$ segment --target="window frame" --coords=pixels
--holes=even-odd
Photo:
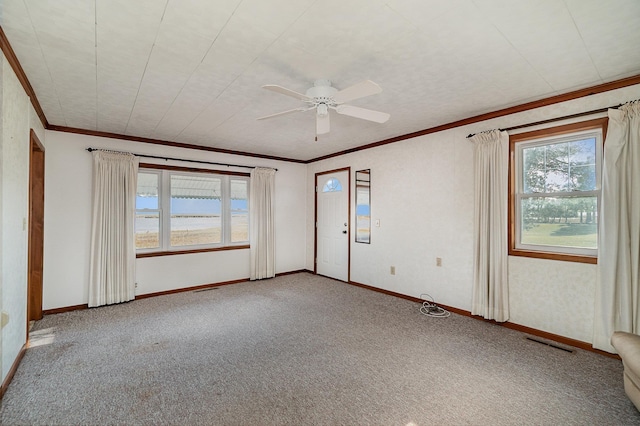
[[[518,256],[575,262],[597,264],[597,248],[589,254],[571,248],[563,249],[560,245],[557,250],[536,250],[527,245],[522,245],[518,243],[520,222],[519,213],[519,203],[521,199],[518,192],[521,178],[516,167],[518,154],[521,150],[524,143],[538,143],[545,146],[544,139],[548,139],[550,144],[563,137],[582,132],[586,133],[596,131],[601,131],[601,140],[600,147],[596,146],[596,172],[600,177],[598,181],[596,191],[585,192],[585,196],[593,196],[592,192],[597,193],[598,205],[598,211],[600,207],[601,176],[602,170],[603,149],[607,130],[608,118],[604,117],[591,120],[515,134],[509,136],[509,185],[508,216],[509,223],[508,233],[509,243],[508,252],[509,256]],[[557,195],[567,195],[565,192]]]
[[[158,194],[157,199],[157,209],[137,209],[137,201],[136,199],[136,204],[134,222],[134,247],[136,254],[141,253],[147,253],[156,252],[162,250],[164,238],[164,230],[163,208],[161,200],[162,196],[163,178],[162,171],[158,169],[142,168],[144,167],[139,166],[138,171],[138,175],[141,173],[157,175],[157,184],[158,182],[157,190]],[[143,249],[139,249],[135,246],[136,242],[135,240],[136,236],[135,223],[139,212],[158,213],[158,247]],[[137,199],[137,193],[135,198]]]
[[[184,167],[144,163],[140,163],[138,173],[157,173],[159,177],[158,198],[160,221],[159,237],[161,246],[157,248],[149,248],[135,249],[137,258],[219,251],[243,249],[249,249],[249,241],[231,242],[231,201],[230,192],[232,179],[247,180],[247,217],[250,215],[249,197],[250,179],[250,173]],[[170,210],[171,196],[170,182],[172,175],[215,176],[222,178],[221,221],[221,243],[178,246],[170,246],[170,230],[171,214]],[[136,212],[143,211],[136,208]]]

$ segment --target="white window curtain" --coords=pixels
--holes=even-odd
[[[93,208],[90,261],[89,306],[93,307],[129,301],[135,298],[135,253],[134,230],[135,204],[138,162],[138,158],[131,154],[102,151],[93,151]]]
[[[615,352],[609,341],[614,331],[624,331],[640,335],[640,279],[639,275],[640,243],[640,100],[623,105],[618,109],[610,109],[607,135],[604,143],[602,190],[599,223],[599,246],[593,347],[610,352]]]
[[[268,168],[256,168],[251,171],[250,194],[250,275],[250,280],[256,280],[275,277],[275,170]]]
[[[507,264],[508,260],[507,244],[508,216],[508,133],[503,131],[493,130],[474,135],[470,139],[474,146],[475,199],[474,208],[474,278],[472,308],[472,314],[482,316],[487,319],[503,322],[509,320],[509,306]]]

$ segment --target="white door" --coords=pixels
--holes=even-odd
[[[345,170],[333,173],[319,174],[316,178],[317,197],[316,201],[317,205],[317,237],[316,241],[317,247],[316,270],[318,274],[344,281],[348,281],[349,255],[349,172]]]

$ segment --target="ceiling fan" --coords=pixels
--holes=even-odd
[[[266,119],[301,111],[316,110],[316,135],[327,134],[330,130],[330,121],[329,110],[334,110],[339,114],[358,118],[379,123],[385,123],[391,116],[387,113],[381,112],[345,104],[347,102],[380,93],[382,90],[379,85],[369,80],[366,80],[339,91],[331,85],[331,81],[324,79],[314,81],[314,86],[308,89],[305,95],[278,85],[264,85],[263,88],[301,100],[306,104],[297,108],[258,118],[258,120]]]

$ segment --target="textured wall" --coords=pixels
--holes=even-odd
[[[471,311],[473,271],[473,150],[466,137],[469,133],[530,123],[610,106],[640,98],[640,86],[634,86],[576,100],[503,117],[321,161],[309,165],[307,175],[308,194],[307,199],[307,268],[313,269],[314,237],[313,211],[314,199],[314,173],[351,166],[352,180],[356,170],[371,168],[371,204],[372,220],[380,219],[381,227],[372,229],[370,245],[351,243],[351,280],[357,282],[415,297],[427,292],[439,303]],[[582,341],[591,342],[596,265],[513,257],[509,261],[509,279],[512,322]],[[442,257],[442,267],[436,267],[435,257]],[[391,265],[396,266],[396,275],[390,275]],[[352,202],[352,225],[355,207]]]
[[[588,342],[592,342],[596,275],[597,265],[527,258],[512,256],[509,260],[509,266],[511,321],[537,329]]]
[[[44,289],[44,310],[87,303],[91,218],[92,157],[85,149],[89,147],[131,151],[137,153],[238,164],[277,167],[276,178],[276,272],[281,273],[304,268],[305,227],[306,165],[155,145],[66,133],[47,131],[46,169]],[[136,265],[137,294],[145,294],[249,277],[249,250],[228,251],[146,258],[138,259]],[[169,164],[161,160],[142,159],[143,162]],[[245,173],[249,169],[237,169]]]
[[[26,222],[28,214],[29,174],[29,129],[31,124],[33,111],[28,98],[3,54],[1,58],[2,114],[2,121],[0,141],[1,147],[1,208],[2,212],[1,251],[1,288],[2,309],[9,314],[9,322],[2,330],[2,380],[4,380],[26,340],[27,267],[27,235]]]
[[[372,227],[370,244],[351,243],[351,280],[361,283],[417,297],[422,293],[428,293],[442,303],[452,304],[468,310],[470,301],[465,297],[470,291],[468,276],[471,272],[473,209],[468,207],[473,199],[472,170],[460,165],[472,164],[472,151],[470,145],[458,131],[418,138],[316,163],[310,165],[307,178],[311,186],[317,171],[352,166],[352,198],[355,170],[371,168],[371,205],[372,221],[380,219],[380,227]],[[313,270],[313,226],[307,235],[308,251],[307,267]],[[313,212],[314,193],[310,193],[308,211]],[[436,267],[435,257],[443,258],[442,267]],[[390,275],[390,266],[396,266],[396,275]],[[352,200],[352,219],[355,207]]]

